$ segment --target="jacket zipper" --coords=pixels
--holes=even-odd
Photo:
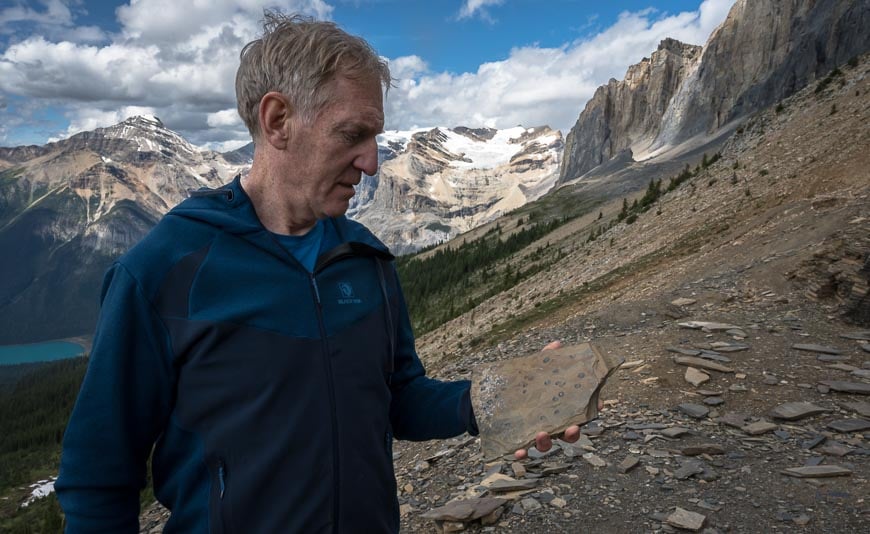
[[[327,378],[333,439],[333,462],[334,466],[333,481],[333,532],[337,534],[339,530],[339,511],[340,507],[339,496],[340,484],[339,475],[340,469],[338,443],[339,443],[336,401],[335,397],[334,380],[332,373],[327,337],[323,316],[323,311],[319,291],[314,273],[309,273],[310,282],[317,309],[318,321],[322,342],[322,348],[323,360]]]
[[[226,476],[225,471],[225,466],[222,460],[218,460],[218,471],[219,485],[220,491],[219,496],[220,500],[223,500],[226,488],[226,484],[225,480]]]

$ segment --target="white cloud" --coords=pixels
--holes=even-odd
[[[125,106],[119,109],[110,111],[103,111],[85,108],[77,111],[72,119],[68,128],[63,134],[56,137],[51,138],[46,142],[53,142],[70,136],[83,131],[87,131],[116,124],[130,117],[138,115],[154,115],[154,109],[149,107],[131,106]]]
[[[244,124],[239,115],[236,108],[229,108],[214,113],[210,113],[207,118],[207,124],[211,127],[218,128],[231,126],[244,128]]]
[[[248,140],[244,127],[224,131],[222,139],[213,139],[215,132],[207,132],[211,113],[227,120],[221,111],[235,106],[234,79],[241,47],[259,35],[264,7],[276,7],[275,0],[220,0],[181,2],[174,0],[133,0],[115,10],[122,29],[106,44],[107,35],[98,28],[74,25],[73,16],[61,0],[48,0],[45,12],[17,6],[0,11],[0,22],[27,20],[41,23],[55,16],[65,24],[62,28],[36,34],[8,46],[0,55],[0,92],[64,105],[71,122],[69,130],[58,135],[71,135],[87,124],[101,124],[118,114],[118,108],[136,106],[153,110],[169,127],[180,131],[194,143],[205,143]],[[323,0],[282,0],[276,5],[288,13],[296,12],[327,19],[333,8]]]
[[[428,71],[428,66],[423,59],[416,55],[406,56],[393,59],[387,59],[391,75],[395,79],[400,80],[413,77]]]
[[[491,5],[499,5],[503,3],[503,0],[466,0],[460,10],[458,17],[459,19],[470,18],[477,14],[485,19],[489,19],[489,16],[487,12],[484,8]]]
[[[0,26],[15,22],[32,22],[41,24],[64,25],[68,25],[72,24],[72,14],[66,3],[60,0],[45,0],[41,2],[45,7],[45,11],[39,11],[25,5],[17,5],[0,10]]]
[[[116,12],[123,27],[109,42],[98,28],[76,27],[73,21],[60,30],[79,36],[61,40],[36,35],[12,44],[0,53],[0,95],[17,95],[41,105],[62,106],[71,124],[61,136],[123,120],[132,110],[142,109],[159,116],[167,126],[179,131],[194,144],[216,147],[247,143],[250,138],[235,111],[234,79],[241,47],[257,35],[264,6],[274,5],[275,0],[192,0],[132,0]],[[413,55],[390,59],[390,68],[398,81],[387,97],[387,129],[456,125],[505,127],[546,124],[565,131],[572,126],[585,103],[597,87],[612,77],[622,78],[628,66],[649,55],[665,36],[700,45],[727,13],[734,0],[705,0],[697,11],[662,16],[651,10],[622,14],[615,24],[592,37],[549,49],[533,45],[513,49],[506,59],[483,64],[473,73],[432,72],[424,57]],[[0,23],[26,17],[35,22],[53,9],[63,21],[67,4],[58,0],[49,0],[41,12],[19,7],[0,10]],[[282,0],[285,12],[297,11],[324,18],[333,10],[324,0]],[[469,0],[463,5],[474,15],[495,2]],[[10,112],[0,110],[1,135],[9,135]]]
[[[628,66],[638,62],[655,50],[662,39],[670,37],[692,44],[703,44],[714,28],[723,21],[734,0],[705,0],[697,11],[685,12],[662,17],[652,10],[621,14],[616,23],[593,37],[565,44],[557,48],[530,46],[513,49],[506,60],[482,64],[474,73],[433,73],[420,69],[410,78],[401,79],[387,97],[387,129],[407,129],[423,126],[483,126],[505,128],[522,124],[526,126],[546,125],[566,131],[573,125],[586,102],[598,87],[612,78],[623,79]]]

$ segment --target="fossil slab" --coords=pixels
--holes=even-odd
[[[491,460],[529,445],[538,432],[543,431],[554,434],[564,431],[569,425],[586,423],[598,416],[597,404],[600,390],[606,380],[622,363],[621,359],[606,358],[588,343],[543,351],[527,356],[499,362],[478,365],[473,370],[471,396],[485,460]]]

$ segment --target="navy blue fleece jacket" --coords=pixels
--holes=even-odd
[[[427,377],[415,351],[412,330],[390,253],[366,228],[343,217],[327,220],[315,273],[309,273],[264,229],[238,179],[221,189],[199,192],[169,212],[145,239],[116,262],[105,276],[102,307],[87,374],[65,435],[57,492],[68,522],[67,532],[138,532],[139,492],[144,485],[147,459],[151,453],[155,496],[173,512],[165,532],[397,532],[399,523],[391,448],[392,438],[419,440],[449,437],[475,431],[467,382],[442,382]]]

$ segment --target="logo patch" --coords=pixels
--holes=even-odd
[[[355,297],[354,292],[352,285],[348,282],[338,282],[338,288],[340,293],[343,298],[338,299],[338,304],[359,304],[362,302],[361,299]]]

